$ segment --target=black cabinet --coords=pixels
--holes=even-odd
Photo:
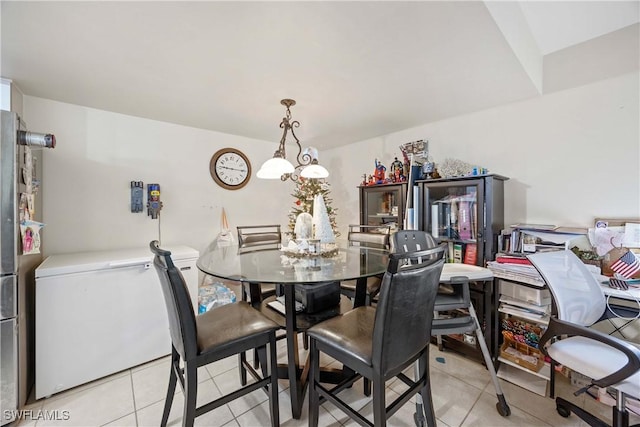
[[[438,242],[447,242],[449,249],[448,262],[465,262],[485,267],[488,260],[493,260],[497,251],[497,240],[504,226],[504,183],[508,178],[493,174],[476,176],[423,180],[415,182],[419,197],[410,196],[417,205],[416,228],[430,232]],[[407,183],[359,187],[361,224],[378,225],[390,223],[397,224],[398,229],[403,229],[407,198]],[[498,294],[494,288],[493,280],[470,282],[470,296],[492,356],[497,357],[498,332],[497,317]],[[471,358],[482,361],[482,355],[475,334],[442,336],[441,346],[462,353]],[[466,315],[463,311],[440,312],[443,317]]]
[[[403,229],[404,216],[406,204],[406,199],[407,185],[402,182],[397,184],[386,184],[371,186],[359,186],[360,224],[367,225],[391,225],[392,230]]]
[[[493,260],[497,251],[497,240],[504,226],[504,181],[509,178],[493,174],[487,175],[419,181],[420,195],[420,229],[430,232],[438,242],[447,242],[448,248],[448,262],[461,262],[485,267],[488,260]],[[489,349],[493,357],[497,356],[498,331],[497,322],[497,294],[492,282],[470,282],[471,302],[475,308]],[[443,336],[440,346],[454,350],[482,362],[482,354],[474,334]],[[466,314],[454,311],[439,314],[445,317]]]
[[[421,202],[422,208],[420,229],[428,231],[440,242],[446,241],[449,245],[449,261],[462,262],[482,266],[486,266],[486,261],[493,260],[497,251],[497,243],[498,237],[504,227],[504,181],[509,178],[494,174],[446,179],[435,179],[417,182],[421,189]]]

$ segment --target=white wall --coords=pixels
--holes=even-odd
[[[640,217],[640,120],[639,73],[631,74],[543,96],[530,100],[498,107],[429,124],[334,149],[322,154],[323,163],[332,173],[334,203],[339,207],[337,219],[340,226],[359,222],[357,185],[362,181],[362,173],[373,174],[374,159],[378,157],[388,168],[395,155],[401,158],[398,145],[420,139],[429,139],[431,153],[437,163],[451,157],[486,167],[490,172],[511,177],[505,184],[505,224],[522,222],[585,226],[592,225],[594,217]]]
[[[144,246],[158,235],[158,220],[152,220],[144,213],[129,213],[130,181],[160,182],[164,207],[161,216],[162,244],[185,244],[201,250],[219,233],[221,206],[226,208],[232,228],[237,225],[263,223],[287,224],[287,214],[293,202],[293,184],[255,179],[255,173],[262,162],[273,154],[276,144],[25,96],[25,116],[31,130],[55,133],[58,141],[56,149],[44,152],[44,254]],[[505,186],[505,219],[507,224],[521,222],[587,226],[597,217],[640,217],[640,142],[639,73],[624,76],[418,127],[321,152],[321,163],[330,169],[331,196],[338,211],[338,224],[344,236],[348,224],[359,222],[357,186],[365,173],[373,173],[375,157],[389,166],[395,155],[400,157],[399,144],[423,138],[429,140],[431,153],[438,162],[450,157],[486,167],[492,172],[510,177]],[[209,160],[214,152],[226,146],[238,148],[250,157],[254,176],[246,187],[237,191],[222,190],[209,176]]]
[[[221,207],[225,208],[234,234],[236,225],[263,223],[288,223],[287,214],[293,203],[291,183],[259,180],[254,176],[262,162],[273,155],[277,144],[129,116],[32,97],[25,96],[25,116],[31,130],[55,133],[57,140],[56,149],[44,151],[43,192],[43,216],[46,226],[43,231],[44,255],[90,250],[99,250],[147,246],[150,240],[158,238],[160,226],[162,245],[183,244],[202,251],[220,230]],[[209,163],[212,156],[219,148],[236,147],[248,156],[252,166],[252,179],[243,189],[232,191],[222,189],[210,178]],[[160,183],[163,206],[160,222],[149,218],[147,213],[130,213],[130,181],[142,181],[146,183]],[[280,137],[275,127],[273,137]]]

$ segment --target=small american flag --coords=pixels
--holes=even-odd
[[[640,262],[632,251],[627,251],[624,255],[611,265],[611,269],[615,272],[626,278],[631,278],[636,272],[640,271]]]

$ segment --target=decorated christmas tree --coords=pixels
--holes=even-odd
[[[329,196],[330,190],[330,184],[323,179],[308,179],[300,177],[296,183],[295,192],[291,195],[295,198],[294,205],[290,210],[288,215],[289,219],[289,236],[294,237],[293,233],[297,217],[301,213],[305,212],[313,215],[314,197],[317,195],[322,195],[327,211],[332,230],[337,238],[341,234],[337,231],[336,214],[336,210],[331,206],[332,200]]]

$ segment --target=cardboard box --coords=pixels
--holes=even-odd
[[[500,349],[500,356],[534,372],[539,372],[544,365],[544,356],[539,350],[522,343],[511,340],[505,337],[505,340]],[[535,363],[530,360],[530,359],[534,359]]]

